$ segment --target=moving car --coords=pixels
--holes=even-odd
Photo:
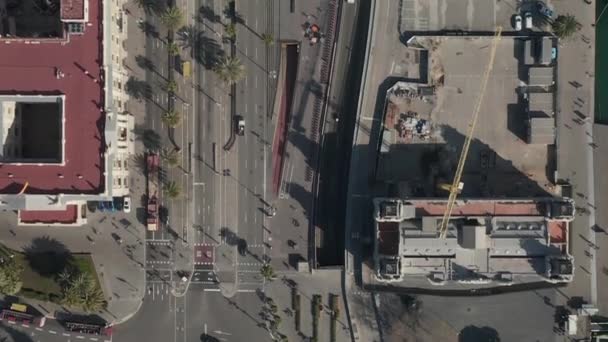
[[[520,15],[516,15],[514,18],[514,28],[516,31],[520,31],[522,28],[522,17]]]
[[[551,9],[544,3],[540,1],[536,3],[536,7],[540,15],[541,15],[549,19],[553,19],[554,15],[554,11]]]
[[[235,128],[238,135],[243,136],[245,131],[245,121],[243,117],[241,116],[236,116],[235,120],[236,124],[236,126]]]
[[[131,210],[131,200],[130,196],[125,196],[123,199],[123,210],[125,213],[129,213]]]
[[[525,28],[528,29],[532,29],[533,27],[533,23],[532,16],[531,12],[527,12],[524,14],[525,24]]]
[[[168,225],[169,221],[169,211],[167,207],[163,206],[162,205],[159,209],[159,211],[160,221],[166,226]]]

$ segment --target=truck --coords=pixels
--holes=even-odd
[[[158,230],[158,222],[159,218],[158,214],[159,202],[158,182],[159,168],[159,155],[154,153],[147,154],[147,204],[146,209],[147,231],[154,231]]]
[[[552,54],[553,42],[551,38],[547,37],[543,37],[537,41],[538,47],[537,46],[538,59],[538,63],[545,65],[551,64],[553,59]]]

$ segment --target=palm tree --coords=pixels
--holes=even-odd
[[[165,86],[165,90],[170,93],[176,93],[177,91],[177,83],[175,80],[171,80],[170,82],[169,80]]]
[[[175,181],[171,181],[165,184],[163,189],[165,193],[169,198],[174,199],[180,196],[181,194],[181,188]]]
[[[261,35],[261,37],[263,41],[267,46],[271,46],[274,45],[274,36],[271,34],[265,33]]]
[[[174,167],[178,165],[179,163],[179,156],[177,150],[173,149],[172,150],[166,149],[165,149],[161,155],[166,162],[167,162],[169,166]]]
[[[230,84],[235,83],[241,80],[245,75],[245,67],[237,57],[226,57],[222,60],[214,67],[214,71],[217,73],[219,78],[223,81]]]
[[[176,29],[182,25],[184,18],[183,13],[178,7],[172,6],[169,7],[161,14],[160,19],[163,25],[168,29],[172,31]]]
[[[565,39],[570,37],[579,29],[580,25],[574,16],[570,14],[564,15],[559,15],[556,19],[552,24],[552,28],[556,36],[561,39]]]
[[[62,299],[62,303],[69,306],[78,307],[87,312],[92,312],[97,311],[105,307],[107,305],[103,292],[91,274],[87,272],[84,273],[80,273],[74,276],[70,277],[70,281],[64,285],[62,291],[63,295]]]
[[[231,23],[230,23],[225,26],[225,31],[227,38],[233,41],[236,39],[236,35],[237,33],[235,24]]]
[[[181,115],[177,111],[173,110],[165,112],[162,116],[161,119],[165,124],[171,128],[174,128],[180,124],[181,120]]]
[[[261,267],[260,272],[264,279],[271,281],[275,279],[276,275],[273,268],[269,264],[265,264]]]
[[[198,44],[204,36],[203,32],[198,30],[195,26],[189,25],[191,26],[185,26],[180,29],[177,33],[177,38],[182,48],[193,48],[193,49],[197,48]]]
[[[156,1],[152,0],[133,0],[136,5],[140,8],[144,9],[145,12],[148,13],[152,12],[157,9],[157,5]]]
[[[9,261],[4,261],[0,267],[0,293],[7,295],[13,295],[17,293],[21,290],[22,285],[21,276],[23,270],[23,266],[17,263],[12,259],[7,260]]]
[[[173,42],[172,42],[168,44],[167,48],[170,55],[175,56],[179,54],[179,47],[177,43]]]

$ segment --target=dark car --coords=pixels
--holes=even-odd
[[[169,211],[167,207],[163,206],[162,205],[159,209],[159,217],[162,224],[167,225],[169,224]]]
[[[536,6],[539,13],[540,14],[549,19],[553,19],[554,15],[554,11],[551,9],[544,3],[540,1],[536,3]]]

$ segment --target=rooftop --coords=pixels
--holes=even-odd
[[[84,20],[85,14],[85,0],[61,0],[61,19],[66,20]]]
[[[68,205],[65,210],[55,211],[42,211],[38,210],[36,211],[20,210],[19,213],[20,222],[27,224],[72,224],[76,222],[78,214],[78,205]]]
[[[376,269],[382,274],[386,260],[401,261],[400,272],[384,274],[393,279],[415,276],[430,277],[433,273],[441,283],[448,280],[465,281],[490,281],[507,273],[516,275],[517,281],[537,281],[546,276],[551,267],[545,262],[550,258],[567,258],[568,223],[573,217],[554,218],[550,203],[566,203],[551,198],[522,200],[461,200],[456,203],[449,223],[446,238],[439,238],[439,229],[447,201],[430,199],[400,200],[379,198],[374,200],[376,223],[376,246],[375,251]],[[397,208],[396,215],[383,216],[382,208],[388,203]]]
[[[103,126],[105,118],[102,111],[103,101],[103,86],[101,71],[101,45],[99,0],[90,0],[90,25],[86,27],[84,34],[71,36],[68,42],[46,42],[39,44],[28,44],[18,41],[8,43],[0,42],[0,94],[10,95],[19,94],[35,94],[58,95],[65,94],[65,127],[64,131],[65,147],[64,164],[3,164],[0,173],[0,193],[18,193],[25,183],[30,183],[26,193],[45,194],[68,193],[99,193],[103,191],[103,156],[104,149]]]

